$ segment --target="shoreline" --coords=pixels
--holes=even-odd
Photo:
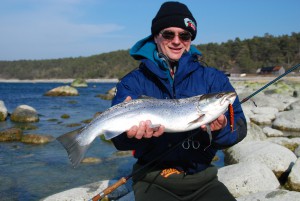
[[[18,79],[0,79],[0,83],[71,83],[76,79],[36,79],[32,80],[26,79],[22,80]],[[119,80],[116,78],[112,79],[101,78],[97,79],[86,79],[84,80],[88,83],[117,83]]]
[[[32,79],[34,80],[28,79],[6,79],[0,78],[0,83],[72,83],[75,79],[76,78],[56,79]],[[270,81],[276,78],[278,76],[271,76],[273,75],[267,76],[253,76],[249,75],[244,77],[238,76],[232,75],[234,76],[228,77],[230,81],[260,81],[265,82]],[[88,83],[116,83],[120,82],[118,78],[99,78],[95,79],[83,79]],[[281,80],[286,80],[296,82],[300,82],[300,76],[290,75],[281,78]]]

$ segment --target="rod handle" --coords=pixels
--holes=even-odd
[[[108,187],[98,194],[92,198],[92,201],[97,201],[101,199],[105,196],[109,194],[119,187],[120,186],[126,183],[127,181],[125,177],[122,177],[122,178],[112,185]]]

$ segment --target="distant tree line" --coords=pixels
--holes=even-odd
[[[202,45],[197,46],[199,50],[203,53],[205,61],[211,66],[214,66],[222,70],[231,72],[232,73],[255,73],[258,68],[278,65],[283,67],[288,68],[300,62],[300,33],[293,33],[290,35],[284,35],[277,37],[275,37],[269,34],[265,34],[264,37],[254,37],[251,39],[240,40],[238,37],[234,40],[230,40],[224,43],[219,44],[215,43],[210,43]]]
[[[300,62],[300,33],[293,33],[290,35],[284,35],[276,37],[266,33],[263,37],[254,37],[250,39],[241,40],[238,38],[220,44],[216,43],[212,43],[196,45],[198,49],[202,52],[204,61],[210,66],[233,73],[255,73],[256,69],[262,67],[279,65],[287,68]],[[91,78],[120,78],[139,65],[139,62],[130,57],[129,50],[121,50],[87,57],[66,58],[43,60],[29,60],[7,61],[0,61],[0,78],[9,79],[47,79],[82,78],[86,79]]]

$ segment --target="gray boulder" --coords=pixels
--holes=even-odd
[[[39,121],[39,117],[37,112],[33,107],[26,105],[20,105],[15,109],[11,115],[11,121],[18,122],[37,122]]]
[[[274,122],[273,123],[272,127],[280,130],[289,131],[294,131],[299,132],[300,130],[300,123],[299,125],[300,119],[300,110],[298,109],[296,110],[286,111],[278,113]]]
[[[266,135],[268,137],[283,137],[284,135],[282,131],[275,129],[274,129],[270,127],[265,127],[264,126],[263,131]]]
[[[246,108],[247,107],[252,107],[250,108],[254,109],[258,107],[269,107],[270,105],[274,108],[279,109],[277,110],[282,111],[285,109],[284,100],[278,99],[279,98],[274,98],[269,95],[259,94],[251,98],[251,101],[249,101],[244,104]],[[241,93],[243,94],[239,94],[240,100],[241,100],[251,94],[249,93]],[[257,107],[255,106],[256,104],[257,106]]]
[[[66,85],[67,86],[63,86],[57,87],[55,88],[50,90],[43,95],[47,96],[78,96],[79,94],[78,90],[76,88]]]
[[[95,97],[99,97],[104,100],[112,100],[114,98],[116,91],[116,87],[114,87],[109,90],[104,94],[100,94]]]
[[[88,86],[87,82],[83,79],[78,78],[78,79],[73,80],[73,82],[71,84],[72,87],[88,87]]]
[[[53,141],[56,139],[53,137],[48,135],[32,134],[27,134],[22,136],[21,142],[29,144],[45,144]]]
[[[244,196],[237,198],[237,201],[299,201],[300,196],[300,192],[291,191],[279,189],[275,190],[273,190],[260,192],[248,195],[249,196]]]
[[[271,125],[273,120],[275,119],[275,115],[273,114],[255,114],[254,116],[253,114],[251,118],[250,116],[250,120],[255,123],[259,125]]]
[[[300,145],[300,139],[299,137],[295,138],[279,137],[271,137],[273,138],[269,138],[265,140],[268,141],[285,147],[289,149],[294,152],[296,148]]]
[[[290,104],[287,108],[289,110],[298,109],[299,111],[300,107],[300,100],[298,100]]]
[[[287,182],[289,189],[296,191],[299,191],[300,193],[300,158],[298,158],[293,167],[288,177],[288,182]]]
[[[277,189],[280,185],[275,175],[265,164],[257,162],[251,161],[246,162],[242,162],[234,165],[230,165],[219,169],[218,173],[218,177],[221,182],[224,183],[234,197],[238,197],[243,196],[261,191],[273,190]]]
[[[300,157],[300,145],[297,145],[299,146],[295,149],[295,153],[298,158]]]
[[[224,151],[225,156],[225,160],[227,164],[231,164],[250,161],[259,162],[266,164],[275,174],[278,178],[285,172],[291,169],[290,165],[294,163],[297,159],[294,153],[290,150],[280,145],[265,141],[251,141],[253,142],[240,143]]]
[[[292,97],[292,92],[291,94],[287,95],[289,94],[284,95],[282,94],[273,94],[271,95],[273,99],[274,98],[278,100],[282,103],[282,105],[284,108],[284,110],[290,110],[289,107],[292,103],[300,99],[298,98]]]
[[[253,108],[251,105],[247,104],[243,105],[242,106],[242,107],[244,114],[246,117],[247,118],[250,120],[250,119],[254,114],[252,110]],[[248,121],[247,122],[248,124]]]
[[[257,125],[251,122],[247,124],[247,133],[246,137],[239,143],[242,143],[254,141],[259,141],[266,140],[267,138],[263,131],[264,130]]]
[[[102,181],[89,184],[61,192],[42,199],[42,201],[56,201],[60,200],[69,201],[76,201],[89,200],[101,192],[106,188],[111,185],[116,183],[118,181],[114,180],[104,180],[106,181]],[[115,200],[126,195],[129,191],[126,185],[122,185],[110,194],[108,196],[109,200]]]
[[[23,135],[23,131],[21,129],[17,128],[7,128],[9,129],[1,130],[0,133],[0,142],[15,141],[20,141]]]
[[[0,101],[0,121],[5,121],[8,115],[8,112],[6,107],[3,101],[1,99]]]
[[[275,115],[279,112],[277,108],[271,107],[255,107],[257,108],[252,108],[251,111],[255,114],[261,114],[265,115],[267,114],[274,115],[275,118]]]

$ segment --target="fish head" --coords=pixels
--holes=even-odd
[[[217,93],[205,94],[200,97],[198,103],[198,110],[202,112],[213,111],[218,111],[222,110],[224,113],[226,109],[227,109],[229,104],[233,104],[237,96],[235,92],[220,92],[222,93]]]
[[[219,97],[222,99],[221,104],[227,104],[227,107],[230,103],[232,105],[234,102],[237,96],[236,92],[224,92],[226,93],[222,93],[218,95],[222,97]]]

